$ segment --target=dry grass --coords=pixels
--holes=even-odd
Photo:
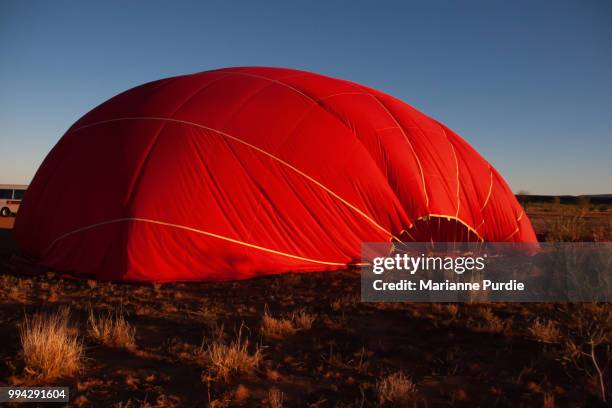
[[[250,396],[250,391],[245,385],[241,384],[239,384],[236,388],[233,393],[233,402],[238,405],[244,405],[248,400]]]
[[[316,319],[316,315],[310,314],[303,310],[301,310],[293,313],[292,318],[295,327],[302,330],[310,330],[312,327],[312,325]]]
[[[549,392],[545,392],[543,396],[543,400],[542,407],[545,408],[554,408],[556,407],[555,398],[554,394]]]
[[[149,402],[136,399],[130,399],[126,401],[120,401],[113,405],[113,408],[153,408],[153,406]]]
[[[476,326],[476,330],[481,332],[490,333],[500,333],[509,334],[511,330],[512,324],[512,320],[507,320],[505,321],[500,318],[496,316],[492,320],[488,320]]]
[[[475,310],[474,314],[482,319],[486,321],[492,320],[496,318],[496,316],[490,307],[479,307]]]
[[[342,298],[338,298],[331,302],[330,301],[330,306],[333,311],[338,311],[342,309],[344,303],[343,302]]]
[[[454,303],[443,304],[437,303],[433,303],[432,305],[434,309],[435,310],[441,313],[448,315],[451,319],[455,319],[457,317],[459,310],[459,305]]]
[[[336,299],[330,302],[330,306],[333,311],[338,312],[342,310],[346,309],[360,303],[360,298],[352,295],[347,295]]]
[[[453,317],[455,317],[457,314],[459,310],[459,305],[457,304],[448,304],[446,307],[447,312]]]
[[[512,326],[512,319],[504,320],[499,317],[488,307],[479,307],[474,312],[475,316],[481,320],[477,322],[468,322],[468,326],[477,332],[494,333],[509,333]]]
[[[551,321],[544,321],[540,319],[536,319],[532,324],[529,329],[529,331],[534,338],[541,342],[548,343],[555,343],[559,341],[561,334],[555,322]]]
[[[273,388],[269,390],[268,394],[267,405],[271,408],[281,408],[283,407],[284,399],[284,395],[280,390],[276,388]]]
[[[121,347],[130,348],[134,346],[135,342],[135,328],[127,322],[123,314],[120,310],[113,312],[109,312],[96,316],[91,309],[88,320],[88,332],[91,337],[101,344],[110,347]]]
[[[26,365],[26,372],[41,379],[50,380],[60,377],[73,375],[79,371],[82,365],[83,353],[83,347],[74,331],[69,325],[69,309],[63,308],[54,314],[47,315],[43,314],[36,314],[30,319],[26,316],[20,327],[21,344],[23,357]]]
[[[209,344],[203,354],[210,367],[210,371],[207,377],[210,379],[228,381],[234,374],[247,373],[252,372],[261,362],[263,358],[261,348],[257,346],[252,354],[249,351],[249,343],[248,338],[242,338],[242,326],[237,335],[235,340],[228,344],[226,344],[220,339],[215,340]]]
[[[274,338],[283,338],[296,332],[296,328],[295,328],[292,320],[284,318],[276,318],[271,315],[266,311],[263,316],[261,329],[264,336]]]
[[[204,305],[198,310],[191,313],[200,318],[207,326],[211,326],[215,324],[219,316],[220,312],[217,308],[212,307]]]
[[[566,211],[553,220],[550,224],[546,236],[546,240],[550,242],[575,242],[590,238],[591,232],[588,228],[583,211],[577,208],[569,211]]]
[[[308,313],[304,310],[300,310],[292,313],[286,318],[272,316],[266,309],[263,316],[261,330],[264,336],[271,338],[281,339],[293,334],[299,330],[310,330],[313,324],[316,319],[316,315]]]
[[[396,404],[406,404],[417,388],[410,378],[399,372],[398,372],[385,377],[376,383],[376,388],[380,405],[383,405],[387,403]]]

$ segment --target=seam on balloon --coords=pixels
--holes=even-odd
[[[233,71],[226,71],[230,74],[247,76],[263,80],[271,81],[272,82],[285,87],[293,91],[306,98],[318,106],[319,106],[326,112],[334,117],[344,126],[355,135],[354,129],[352,129],[334,113],[327,109],[324,105],[320,103],[324,98],[315,99],[306,93],[282,81],[255,74],[249,72]],[[363,90],[363,92],[354,92],[357,94],[361,94],[372,97],[379,104],[383,107],[387,113],[393,120],[404,136],[411,148],[415,157],[420,170],[426,201],[426,205],[428,208],[429,201],[425,185],[425,181],[423,171],[418,157],[411,143],[408,139],[403,129],[395,118],[376,97],[372,95],[361,87],[357,88]],[[306,74],[302,74],[299,75],[280,78],[285,79],[301,76]],[[394,235],[388,232],[391,237],[397,239]],[[352,86],[357,85],[347,81]]]
[[[524,214],[524,210],[522,210],[519,216],[516,220],[517,224],[516,230],[505,239],[506,240],[510,239],[512,237],[520,231],[520,224],[517,223],[522,219],[522,218]]]
[[[423,186],[423,190],[425,197],[426,208],[429,208],[429,197],[428,197],[424,174],[420,160],[403,127],[399,123],[395,117],[387,108],[376,96],[369,92],[368,88],[362,85],[354,83],[350,81],[342,80],[342,82],[346,83],[360,90],[367,95],[374,99],[384,110],[387,114],[394,122],[397,127],[401,132],[408,144],[414,156],[418,166],[420,173]],[[419,126],[413,126],[416,128],[424,135],[423,131]],[[411,228],[415,225],[413,224],[408,228]]]
[[[363,92],[341,92],[339,93],[338,93],[330,95],[320,98],[320,100],[324,100],[329,99],[333,97],[345,95],[360,95],[367,96],[369,95]]]
[[[162,122],[160,127],[155,134],[152,141],[148,147],[143,159],[140,163],[137,171],[135,179],[131,182],[129,188],[125,202],[129,206],[133,198],[134,192],[139,186],[143,176],[144,171],[153,153],[166,126],[166,122]]]
[[[265,83],[264,85],[247,95],[246,98],[242,98],[238,107],[234,109],[230,116],[224,120],[222,128],[227,128],[234,118],[238,116],[249,102],[258,95],[272,86],[272,83]],[[253,181],[253,177],[249,172],[245,170],[241,162],[237,159],[236,154],[232,148],[231,144],[224,140],[225,144],[236,160],[235,161],[242,169],[245,176],[251,181]],[[255,218],[261,206],[261,200],[257,200],[259,208],[253,212]],[[251,237],[251,230],[247,228],[247,235],[245,239],[249,240]],[[260,188],[257,184],[257,190],[262,197],[265,197]],[[235,75],[231,72],[226,72],[226,74],[223,78]],[[174,117],[174,114],[170,116]]]
[[[448,136],[447,132],[444,128],[440,123],[436,121],[450,145],[452,150],[455,162],[456,168],[456,176],[457,190],[456,194],[457,198],[457,202],[456,217],[460,216],[459,215],[460,207],[460,184],[459,167],[458,158],[453,144]]]
[[[304,119],[308,117],[312,110],[316,105],[312,104],[309,108],[305,110],[304,114],[301,116],[293,127],[292,130],[285,135],[284,139],[281,140],[275,150],[272,154],[276,154],[284,145],[286,142],[297,129],[299,125]],[[261,208],[261,201],[258,201],[257,206],[253,211],[254,217],[257,217]],[[303,203],[300,202],[301,205],[311,218],[316,221],[316,218]],[[247,229],[247,239],[251,238],[252,233],[251,229]],[[297,193],[291,187],[289,190],[295,195],[297,196]]]
[[[168,121],[181,124],[194,126],[211,131],[247,146],[275,160],[309,180],[327,192],[353,210],[380,230],[386,233],[391,237],[396,238],[393,234],[370,217],[361,210],[315,179],[289,163],[270,153],[237,137],[228,134],[217,129],[192,122],[172,118],[154,117],[126,117],[106,120],[86,125],[70,131],[70,133],[79,131],[83,129],[107,123],[129,120],[153,120]]]
[[[493,173],[490,165],[489,164],[490,176],[490,184],[487,196],[483,205],[481,208],[481,212],[482,212],[488,203],[492,194],[493,180]],[[483,223],[484,221],[484,216],[483,218]]]
[[[253,244],[210,232],[190,227],[184,225],[164,222],[145,218],[133,217],[128,217],[104,221],[77,229],[64,234],[52,241],[50,245],[46,248],[45,252],[47,252],[59,241],[71,235],[94,228],[110,224],[129,221],[136,221],[171,227],[189,231],[212,237],[237,244],[267,252],[299,260],[320,264],[336,266],[347,266],[347,263],[325,261],[313,259],[283,252]]]
[[[205,160],[200,149],[194,147],[193,150],[197,156],[202,170],[208,177],[204,178],[206,183],[212,194],[210,194],[211,199],[210,201],[214,203],[222,214],[227,218],[229,218],[227,208],[222,204],[223,198],[219,196],[223,195],[218,183],[212,175],[212,173]],[[234,236],[239,236],[238,228],[246,229],[246,226],[238,217],[237,222],[228,223]]]
[[[384,110],[394,122],[401,132],[408,144],[414,156],[418,166],[420,172],[425,198],[426,207],[429,208],[429,199],[426,186],[423,169],[419,158],[416,152],[403,127],[399,123],[395,117],[387,108],[377,97],[373,95],[368,92],[367,94],[375,100]]]
[[[412,129],[423,130],[418,126],[404,126],[400,127],[396,125],[392,126],[389,126],[381,128],[374,129],[374,131],[379,132],[387,131],[390,130],[395,129],[399,130],[404,129]],[[443,133],[437,132],[432,130],[428,130],[429,133],[438,133],[443,136]]]
[[[512,233],[503,240],[506,241],[513,237],[513,236],[519,232],[519,227],[517,226],[513,233]]]
[[[460,209],[460,183],[459,168],[458,159],[453,144],[449,141],[452,150],[455,161],[456,167],[456,174],[457,190],[456,194],[457,198],[457,202],[456,217],[460,216],[459,215]]]
[[[387,126],[389,127],[377,128],[379,129],[374,129],[375,132],[381,132],[394,129],[400,129],[396,126]]]
[[[439,218],[439,219],[443,218],[448,220],[452,220],[456,221],[460,223],[470,231],[476,235],[480,240],[484,242],[484,238],[472,227],[469,224],[458,217],[450,215],[442,214],[427,214],[416,219],[415,222],[417,221],[426,220],[430,218]]]
[[[156,133],[153,142],[150,146],[138,171],[136,178],[132,184],[128,193],[126,202],[129,203],[131,200],[134,192],[140,183],[142,176],[142,174],[163,132],[167,122],[163,122],[160,128]],[[178,112],[186,105],[188,105],[191,100],[213,84],[224,78],[228,77],[230,75],[222,75],[213,79],[200,87],[181,102],[178,106],[174,108],[170,116],[174,116]]]
[[[244,72],[228,71],[229,74],[247,76],[260,79],[266,80],[280,85],[288,88],[310,100],[315,103],[317,103],[313,98],[296,88],[290,85],[279,80],[274,79],[259,75],[253,74],[248,72]]]
[[[480,212],[481,210],[482,222],[475,228],[478,229],[485,223],[485,220],[483,212],[485,208],[489,201],[492,194],[493,180],[493,173],[490,165],[489,163],[490,179],[490,183],[488,193],[485,200],[484,204],[482,206]]]
[[[454,146],[447,133],[445,129],[438,121],[434,120],[434,121],[442,131],[443,136],[446,138],[451,148],[453,154],[456,167],[456,181],[457,187],[456,196],[457,200],[456,211],[456,217],[460,216],[459,215],[460,207],[460,184],[459,167],[458,158]]]
[[[409,230],[403,229],[400,233],[400,235],[404,233],[405,233],[412,239],[416,242],[416,239],[407,231]],[[412,228],[414,225],[409,227],[407,228]],[[399,242],[401,242],[400,240]]]
[[[390,118],[391,118],[402,134],[407,142],[414,156],[418,166],[420,173],[425,197],[426,207],[429,208],[429,198],[427,192],[425,181],[424,174],[420,160],[417,154],[404,129],[400,124],[395,117],[379,99],[374,95],[367,90],[364,86],[350,82],[351,81],[343,81],[357,87],[363,91],[377,102],[384,110]],[[425,134],[420,127],[414,125],[414,128],[418,129],[421,133]],[[413,128],[412,126],[409,128]],[[412,226],[408,227],[411,228]]]

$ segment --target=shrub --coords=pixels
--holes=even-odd
[[[606,370],[612,362],[612,349],[610,345],[612,341],[612,308],[609,303],[582,303],[580,304],[569,304],[564,306],[569,331],[563,343],[561,359],[569,375],[571,367],[583,373],[599,385],[600,396],[603,402],[607,402],[607,375]]]

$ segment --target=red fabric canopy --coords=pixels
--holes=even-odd
[[[283,272],[337,269],[359,262],[361,243],[396,239],[420,241],[536,241],[530,222],[500,174],[456,133],[396,98],[355,83],[291,69],[250,67],[222,69],[150,82],[116,96],[86,114],[71,127],[45,159],[26,194],[15,225],[17,241],[24,251],[40,258],[43,264],[78,276],[121,281],[229,280]]]

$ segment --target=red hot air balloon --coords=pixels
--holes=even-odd
[[[41,263],[76,276],[119,281],[177,281],[230,280],[283,272],[340,269],[359,261],[361,243],[398,239],[412,241],[457,241],[536,242],[535,234],[527,217],[499,173],[456,133],[396,98],[359,84],[298,70],[260,67],[222,69],[153,81],[117,95],[86,114],[69,129],[45,159],[26,194],[14,230],[22,250],[41,259]]]

